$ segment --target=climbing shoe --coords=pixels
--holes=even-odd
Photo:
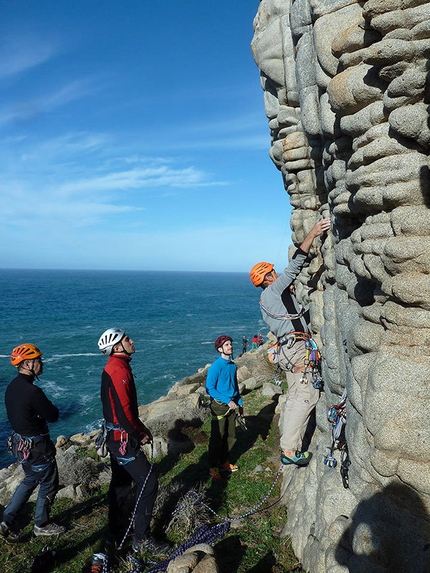
[[[210,476],[212,480],[217,481],[218,481],[222,479],[220,474],[218,468],[211,468],[209,471]]]
[[[302,466],[307,465],[310,461],[312,457],[312,453],[308,452],[304,452],[296,451],[294,456],[290,458],[283,453],[281,453],[281,463],[284,465],[289,465],[294,464],[292,465]]]
[[[236,465],[225,462],[227,463],[222,464],[219,469],[220,472],[235,472],[239,470],[239,467]]]
[[[6,542],[11,543],[17,542],[19,538],[19,535],[11,530],[8,525],[4,522],[0,522],[0,534]]]
[[[42,527],[34,525],[33,532],[35,536],[49,536],[58,535],[63,533],[67,530],[64,526],[60,526],[54,523],[50,523]]]
[[[150,536],[142,540],[134,539],[133,544],[133,551],[136,553],[147,552],[153,555],[161,555],[166,554],[169,550],[169,544],[164,542],[158,541],[151,536]]]

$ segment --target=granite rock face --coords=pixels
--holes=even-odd
[[[253,54],[260,72],[265,108],[272,140],[270,156],[281,173],[292,207],[293,242],[299,244],[319,216],[331,216],[333,230],[317,243],[295,289],[304,304],[309,304],[312,328],[322,348],[325,390],[317,407],[316,428],[311,445],[314,457],[308,469],[285,468],[283,487],[289,516],[284,533],[292,536],[293,546],[304,567],[313,573],[372,572],[430,572],[430,188],[429,165],[430,129],[430,2],[424,0],[261,0],[254,22]],[[338,470],[329,468],[322,463],[332,439],[326,416],[328,407],[338,402],[344,386],[348,393],[346,433],[350,452],[349,489],[344,489]]]

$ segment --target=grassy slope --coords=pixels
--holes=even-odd
[[[167,457],[157,461],[156,466],[160,476],[160,493],[156,508],[155,532],[162,533],[170,522],[167,537],[173,545],[180,544],[190,538],[197,522],[207,521],[209,515],[212,525],[221,521],[199,504],[193,515],[178,515],[172,522],[172,512],[181,496],[191,489],[197,490],[204,500],[215,512],[224,517],[233,517],[245,514],[257,506],[267,494],[276,476],[279,464],[277,424],[273,422],[275,404],[270,400],[262,398],[260,392],[256,391],[244,397],[249,430],[245,433],[239,430],[234,454],[241,469],[217,483],[207,479],[207,440],[210,430],[209,421],[200,429],[185,430],[196,445],[193,451],[176,460]],[[91,498],[79,504],[66,500],[56,500],[52,511],[53,521],[68,526],[68,532],[56,540],[35,538],[31,534],[32,521],[30,513],[23,519],[27,525],[24,530],[23,543],[12,545],[3,544],[0,560],[0,571],[7,573],[21,573],[30,572],[30,565],[34,557],[47,545],[58,553],[56,563],[46,570],[61,573],[76,573],[89,572],[91,555],[96,552],[103,551],[103,534],[107,521],[106,488],[93,492]],[[277,573],[302,570],[291,549],[288,539],[278,538],[286,521],[286,509],[278,504],[280,487],[279,479],[270,497],[258,512],[233,522],[229,533],[215,544],[217,559],[221,573]],[[124,559],[130,545],[128,539],[125,544],[125,550],[110,561],[116,573],[124,573],[130,569]],[[254,472],[257,465],[262,466],[262,471]],[[32,504],[28,504],[29,513],[33,510]]]

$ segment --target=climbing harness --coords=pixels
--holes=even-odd
[[[17,458],[18,462],[22,464],[27,461],[30,455],[31,451],[35,446],[35,440],[42,438],[49,438],[49,432],[44,434],[39,434],[31,437],[25,436],[15,432],[12,432],[7,439],[7,449],[10,455],[12,455]],[[43,456],[47,459],[52,460],[46,456]]]
[[[235,414],[235,420],[237,424],[242,430],[247,431],[247,426],[245,417],[237,412]],[[223,419],[228,415],[233,412],[235,411],[230,408],[227,408],[226,412],[224,414],[220,415],[212,415],[212,420],[215,421],[219,421]],[[214,399],[214,401],[221,405],[225,405],[224,404]]]
[[[327,418],[332,427],[332,444],[329,452],[324,458],[324,464],[330,468],[335,468],[337,465],[337,461],[334,455],[334,450],[338,449],[341,453],[341,462],[340,471],[344,487],[349,489],[349,480],[348,471],[351,463],[349,457],[345,431],[346,421],[346,412],[347,390],[345,388],[338,404],[333,405],[329,408]]]
[[[307,374],[311,374],[310,380],[314,388],[319,389],[323,389],[323,381],[321,373],[321,354],[314,340],[308,333],[300,332],[291,332],[279,338],[277,342],[269,348],[267,352],[269,361],[278,367],[274,377],[274,383],[279,386],[282,384],[281,371],[284,369],[292,373],[302,373],[300,382],[305,385],[309,382]],[[305,347],[305,358],[303,363],[293,363],[282,349],[285,346],[288,350],[293,347],[296,341],[304,341]],[[282,367],[281,362],[285,362],[285,368]]]
[[[227,406],[227,409],[223,414],[219,415],[212,414],[212,418],[210,418],[214,421],[218,421],[223,419],[229,415],[233,410]],[[213,401],[220,405],[226,406],[225,404],[215,399],[213,399]]]

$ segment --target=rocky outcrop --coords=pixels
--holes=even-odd
[[[325,390],[317,409],[317,428],[311,448],[316,453],[307,471],[285,470],[284,487],[289,519],[285,530],[305,568],[314,573],[351,571],[382,572],[430,572],[430,427],[427,419],[430,405],[430,248],[429,109],[430,3],[426,0],[261,0],[254,24],[253,54],[260,71],[266,113],[272,138],[270,156],[281,173],[292,207],[293,241],[298,244],[319,216],[331,216],[333,231],[315,246],[309,265],[301,275],[296,289],[303,303],[310,305],[312,327],[322,343]],[[344,489],[338,472],[322,464],[330,442],[327,408],[338,401],[344,386],[348,391],[347,434],[350,456],[350,489]]]

